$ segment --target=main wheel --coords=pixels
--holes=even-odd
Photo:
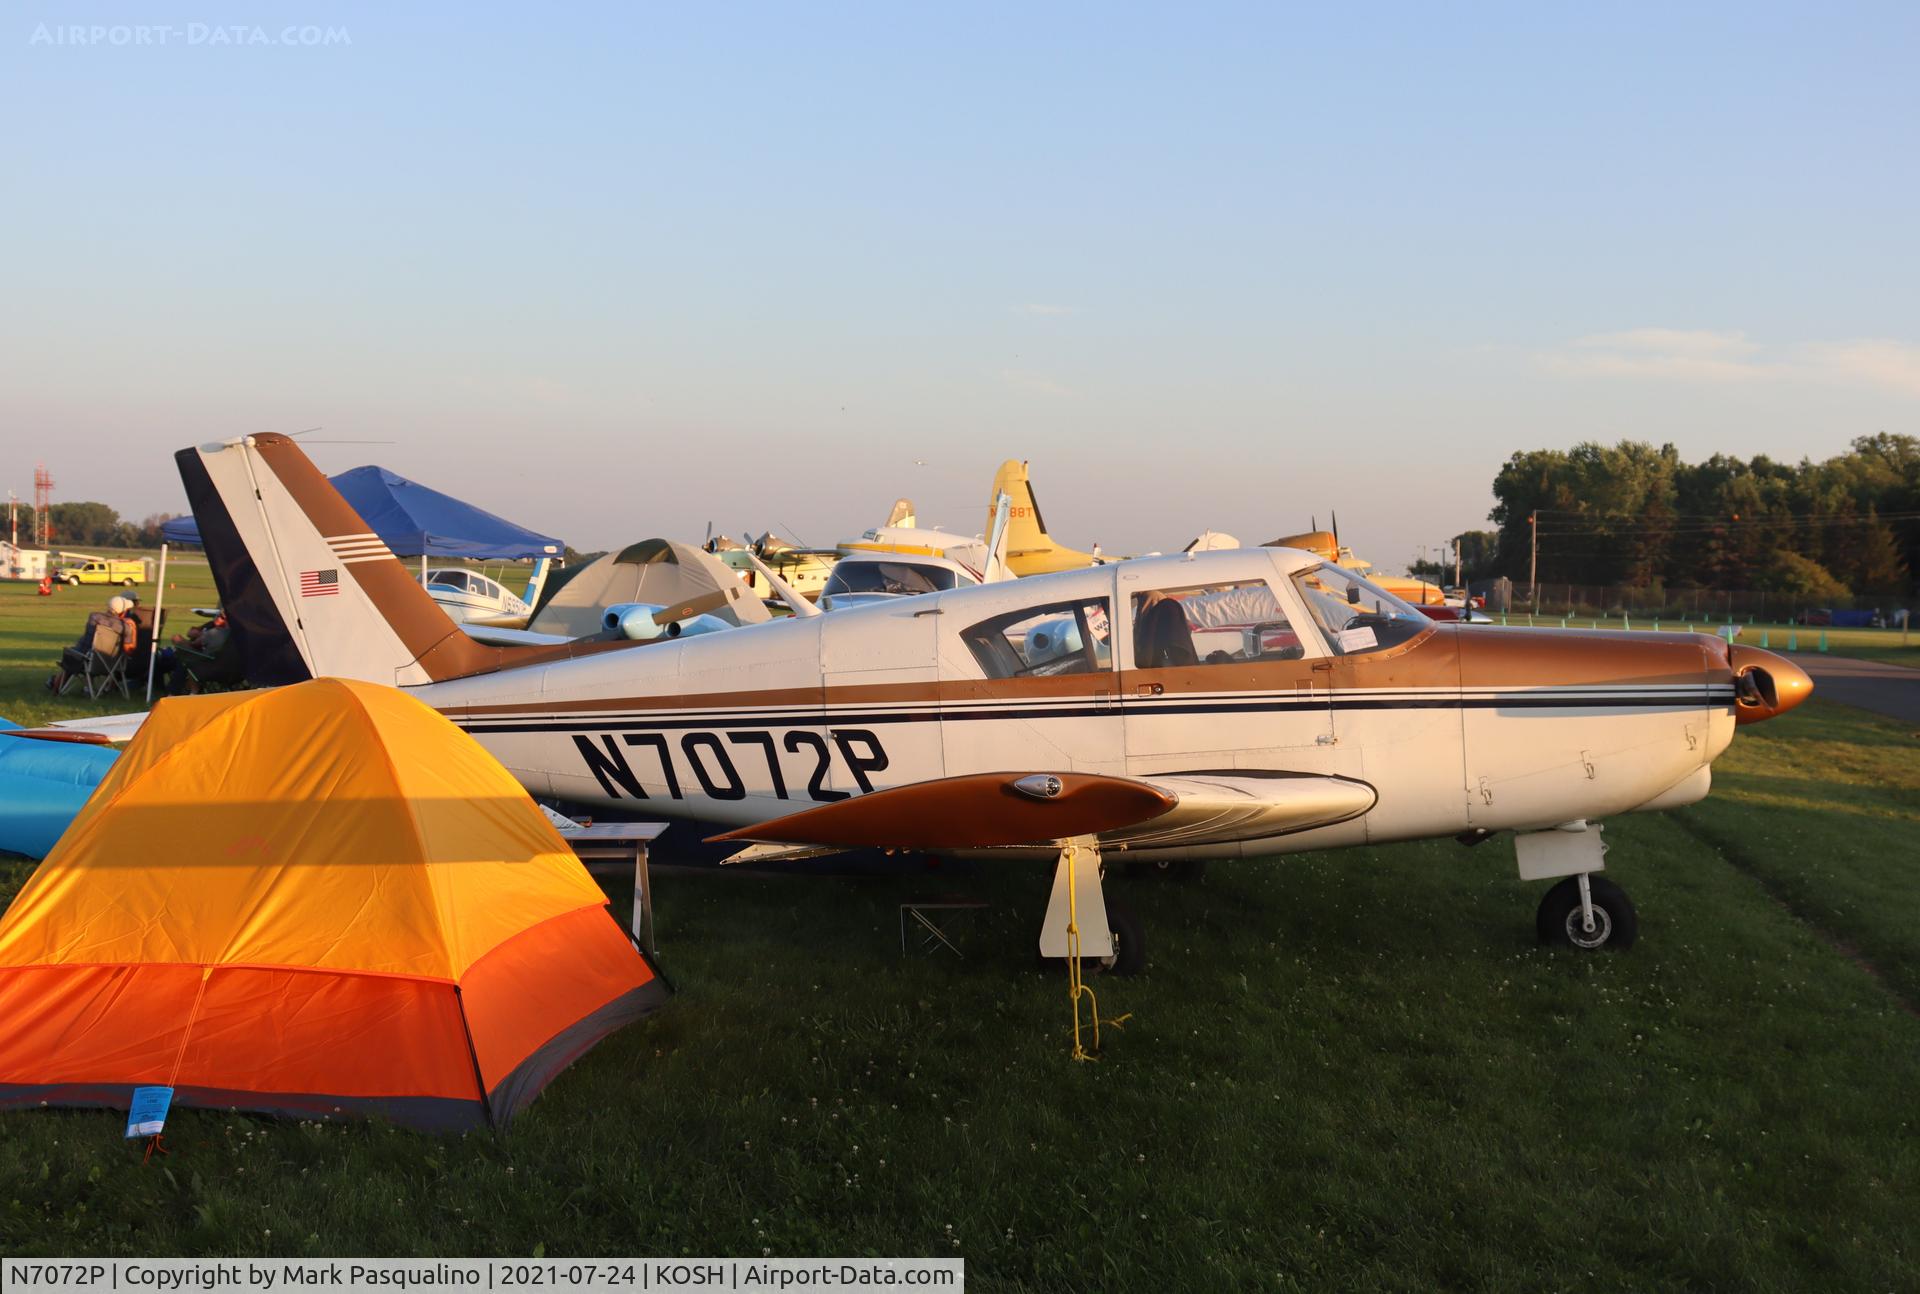
[[[1143,926],[1131,907],[1112,897],[1106,899],[1107,922],[1113,939],[1114,951],[1112,956],[1098,959],[1099,966],[1108,973],[1119,975],[1132,975],[1142,973],[1146,964]]]
[[[1631,946],[1637,935],[1637,914],[1626,894],[1620,887],[1599,875],[1589,874],[1588,878],[1594,925],[1592,931],[1586,930],[1577,877],[1568,877],[1553,886],[1543,897],[1537,913],[1537,935],[1542,944],[1573,947],[1585,950],[1621,950]]]

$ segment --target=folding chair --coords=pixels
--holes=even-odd
[[[96,625],[82,675],[89,699],[97,699],[111,686],[118,686],[123,697],[129,696],[126,670],[129,656],[123,649],[124,630],[118,620],[110,624]]]

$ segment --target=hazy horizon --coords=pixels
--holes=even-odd
[[[309,451],[324,472],[374,462],[590,550],[649,536],[773,530],[818,545],[857,535],[905,494],[927,524],[978,532],[996,464],[1026,457],[1055,537],[1117,553],[1176,548],[1208,527],[1256,544],[1338,511],[1343,539],[1389,570],[1486,520],[1492,476],[1512,451],[1632,437],[1708,453],[1825,458],[1865,433],[1920,431],[1919,184],[1913,169],[1920,12],[1909,7],[1376,11],[974,7],[949,13],[847,7],[463,9],[456,16],[267,4],[225,43],[145,4],[14,14],[0,29],[0,103],[10,119],[0,342],[0,486],[31,499],[34,463],[46,462],[61,500],[99,499],[131,518],[185,507],[170,453],[198,441],[322,426]],[[182,35],[115,43],[114,26],[166,22]]]

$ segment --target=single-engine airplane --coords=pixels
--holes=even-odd
[[[479,644],[455,627],[288,437],[261,434],[176,455],[217,582],[258,683],[334,674],[404,687],[472,733],[536,796],[720,824],[748,858],[871,847],[1055,863],[1054,895],[1039,939],[1043,956],[1066,956],[1075,894],[1080,953],[1136,966],[1143,946],[1137,924],[1110,914],[1100,887],[1101,857],[1145,861],[1251,857],[1439,836],[1474,842],[1512,831],[1522,878],[1554,881],[1537,912],[1541,938],[1586,949],[1627,946],[1637,930],[1631,901],[1603,877],[1602,818],[1693,803],[1709,791],[1710,767],[1741,725],[1790,710],[1812,691],[1807,675],[1783,657],[1702,634],[1514,629],[1437,624],[1348,569],[1296,549],[1252,548],[1141,559],[895,599],[830,615],[780,620],[702,637],[503,648]]]

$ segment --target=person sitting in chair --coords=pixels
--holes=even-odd
[[[1135,622],[1135,664],[1137,668],[1165,668],[1196,665],[1198,660],[1191,629],[1180,601],[1156,591],[1140,595],[1136,603]]]
[[[113,629],[119,636],[118,651],[131,652],[138,640],[137,627],[128,614],[132,604],[124,596],[116,595],[109,599],[105,610],[91,613],[83,630],[72,646],[65,648],[55,671],[48,681],[48,689],[57,695],[62,693],[72,677],[83,672],[96,640],[96,632],[103,628]]]

